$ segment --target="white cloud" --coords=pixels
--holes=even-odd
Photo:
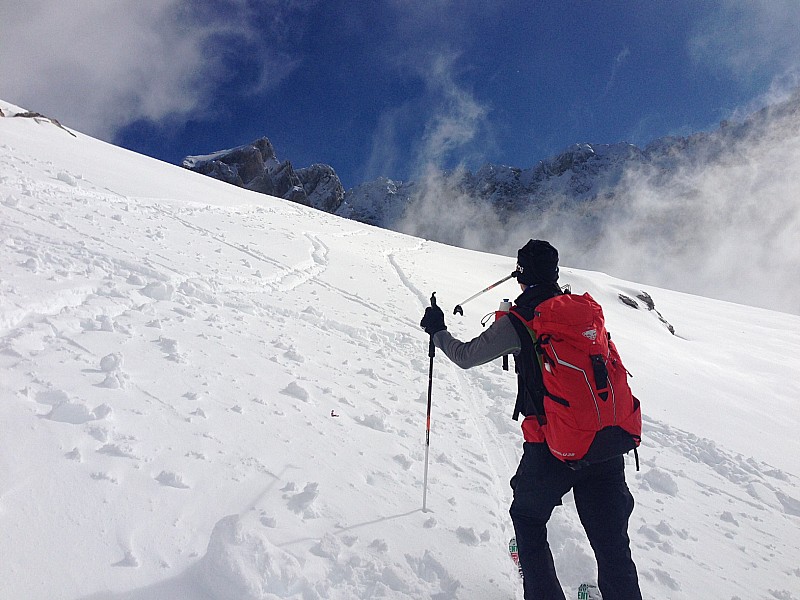
[[[799,70],[800,61],[800,3],[795,0],[771,0],[751,1],[735,0],[721,4],[718,11],[698,25],[697,32],[690,41],[690,54],[699,63],[711,68],[717,75],[739,79],[748,79],[767,73],[780,74]]]
[[[406,98],[401,104],[387,107],[380,114],[372,136],[371,150],[365,169],[366,179],[405,170],[407,175],[418,180],[424,178],[432,168],[450,169],[485,159],[484,152],[486,144],[491,143],[491,133],[488,118],[489,110],[459,79],[458,55],[447,51],[438,51],[425,54],[414,52],[414,59],[404,64],[403,68],[424,84],[418,96]]]
[[[463,149],[471,143],[485,126],[488,109],[477,100],[475,96],[457,82],[454,75],[457,57],[440,54],[432,58],[430,66],[425,75],[429,94],[433,100],[432,111],[429,113],[417,158],[417,171],[423,172],[431,165],[440,167],[455,150],[462,150],[459,154],[464,157]]]
[[[604,90],[604,96],[610,92],[616,81],[618,71],[623,66],[630,54],[630,50],[628,46],[625,46],[615,57],[612,64],[611,74]]]
[[[620,183],[599,191],[596,199],[588,203],[553,197],[509,218],[484,201],[469,196],[458,186],[458,173],[449,178],[433,170],[420,180],[420,194],[396,227],[402,231],[455,245],[512,256],[530,238],[548,239],[559,248],[564,266],[600,270],[631,281],[800,314],[800,243],[800,92],[795,91],[793,102],[765,109],[728,137],[719,133],[698,137],[697,145],[688,144],[684,152],[673,155],[671,168],[633,163],[623,174]],[[606,200],[606,193],[613,193],[613,200]]]
[[[297,65],[297,61],[283,56],[261,43],[257,25],[250,20],[255,10],[238,1],[220,2],[198,14],[200,3],[177,0],[120,0],[113,2],[102,0],[17,0],[13,10],[5,10],[0,21],[0,97],[57,118],[67,125],[105,139],[111,139],[116,130],[139,119],[158,121],[169,117],[190,115],[203,110],[213,88],[226,78],[224,52],[216,53],[223,41],[227,46],[241,44],[243,50],[259,49],[260,64],[255,84],[263,89],[281,80]],[[260,11],[272,10],[278,19],[284,14],[277,1],[260,2]]]

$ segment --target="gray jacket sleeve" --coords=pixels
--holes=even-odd
[[[522,347],[517,333],[508,316],[502,316],[480,335],[468,342],[462,342],[454,337],[446,330],[438,331],[433,337],[434,345],[441,349],[449,359],[461,368],[465,369],[484,364],[506,354],[517,354]]]

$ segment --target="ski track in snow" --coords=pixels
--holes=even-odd
[[[422,306],[427,306],[429,302],[429,298],[416,287],[402,269],[395,257],[396,252],[394,251],[387,254],[387,258],[389,263],[396,273],[401,282],[419,301]],[[422,243],[414,250],[418,251],[425,245]]]
[[[363,229],[284,203],[223,207],[119,194],[80,174],[0,146],[0,258],[0,391],[17,462],[3,460],[0,517],[6,525],[6,560],[0,571],[15,597],[46,598],[65,593],[70,597],[139,600],[180,596],[189,600],[260,598],[506,598],[522,591],[504,547],[511,534],[509,481],[522,448],[518,424],[510,420],[516,378],[496,363],[464,373],[437,354],[434,371],[428,514],[420,511],[428,356],[426,340],[416,320],[429,301],[419,264],[432,257],[430,244],[393,235],[366,237]],[[800,511],[797,476],[652,418],[646,418],[640,473],[628,462],[627,476],[637,501],[629,532],[646,597],[692,598],[691,582],[712,581],[727,597],[799,599],[795,535]],[[571,596],[579,582],[594,579],[594,561],[569,495],[550,521],[549,538],[565,588]],[[62,485],[62,500],[38,510],[38,499],[51,497],[53,481]],[[73,583],[73,573],[91,563],[93,574],[86,584]],[[34,572],[41,561],[50,561],[45,582]],[[290,234],[286,221],[301,223]]]

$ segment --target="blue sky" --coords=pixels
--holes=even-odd
[[[318,161],[334,166],[347,189],[382,174],[399,180],[412,178],[428,165],[476,168],[487,161],[526,168],[576,142],[645,144],[656,137],[714,128],[720,120],[740,116],[797,83],[800,64],[800,1],[786,0],[740,2],[552,0],[540,1],[404,0],[342,1],[262,0],[89,2],[85,0],[22,0],[13,14],[5,11],[0,29],[0,97],[117,144],[176,164],[187,154],[203,154],[269,136],[279,156],[302,168]]]

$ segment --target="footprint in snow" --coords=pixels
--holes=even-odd
[[[139,290],[142,295],[146,296],[158,301],[167,301],[172,300],[175,290],[174,285],[159,281],[148,284],[143,288]]]
[[[488,530],[478,535],[473,528],[469,528],[459,527],[456,531],[456,535],[461,543],[470,546],[478,546],[482,542],[486,542],[490,540],[490,534]]]
[[[100,368],[102,372],[110,373],[121,369],[123,362],[123,355],[120,353],[112,353],[103,357],[100,362]]]
[[[111,566],[116,567],[124,567],[137,568],[140,564],[136,556],[132,552],[131,550],[126,550],[124,558],[118,562],[111,565]]]
[[[189,489],[188,485],[184,483],[182,475],[168,471],[162,471],[155,479],[163,486],[181,489]]]
[[[259,519],[260,523],[264,526],[270,528],[277,528],[277,521],[275,517],[269,516],[263,513],[263,510]]]
[[[660,469],[654,467],[642,476],[642,480],[647,483],[652,490],[674,497],[678,496],[678,486],[676,482],[669,473]]]
[[[309,392],[302,387],[296,382],[290,382],[280,393],[299,399],[305,402],[307,402],[309,398]]]
[[[134,453],[132,448],[126,444],[121,444],[107,443],[97,450],[98,453],[110,456],[124,458],[139,459]]]
[[[393,458],[394,461],[401,465],[404,470],[409,470],[414,463],[405,455],[395,455]]]
[[[287,507],[297,513],[305,512],[307,517],[312,504],[319,494],[319,484],[315,482],[311,482],[307,484],[302,492],[292,495],[287,502]]]
[[[40,392],[36,397],[37,402],[50,405],[52,406],[51,411],[45,415],[39,417],[54,421],[78,425],[92,421],[104,419],[112,412],[111,408],[104,403],[91,410],[85,403],[79,401],[71,400],[64,391],[57,390],[55,391]]]
[[[371,548],[379,552],[384,554],[388,552],[389,548],[388,543],[384,539],[376,538],[369,544],[369,548]]]

